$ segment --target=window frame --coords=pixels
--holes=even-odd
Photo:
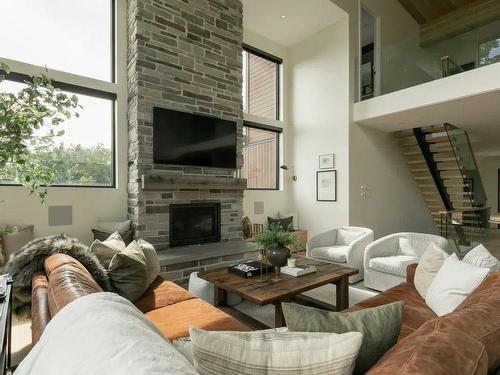
[[[267,119],[274,121],[281,121],[281,94],[280,90],[281,86],[281,67],[283,63],[283,59],[249,45],[243,42],[243,51],[247,52],[266,60],[276,64],[276,103],[276,113],[274,119]],[[246,81],[247,80],[247,94],[246,96],[248,102],[249,100],[250,76],[247,69]],[[246,114],[252,115],[250,112]]]
[[[500,39],[500,33],[494,33],[496,34],[492,34],[488,37],[478,40],[477,44],[476,53],[476,69],[491,65],[496,63],[485,64],[487,65],[481,65],[480,62],[480,51],[481,45],[482,45],[493,40],[497,40]]]
[[[84,188],[117,189],[117,157],[116,159],[117,115],[118,85],[116,81],[117,71],[117,22],[118,12],[116,0],[109,0],[111,8],[110,33],[111,42],[110,45],[110,61],[111,69],[109,82],[90,77],[31,64],[28,62],[13,60],[0,56],[0,61],[7,63],[12,71],[5,77],[5,81],[9,81],[23,83],[31,78],[32,74],[21,72],[24,70],[36,71],[35,76],[43,73],[50,77],[54,87],[67,92],[89,96],[94,98],[103,99],[111,101],[111,181],[109,185],[52,184],[47,187],[68,188]],[[0,183],[0,187],[4,187],[22,186],[21,184],[13,183]],[[61,77],[68,77],[67,81],[59,79],[52,79],[51,74],[52,72]],[[86,84],[79,84],[68,82],[80,79],[86,81]],[[113,89],[105,90],[105,88],[115,88]],[[16,69],[17,65],[21,69]]]
[[[271,188],[252,188],[247,186],[245,190],[264,191],[280,191],[280,182],[281,178],[280,173],[280,161],[281,141],[281,137],[283,132],[283,128],[257,123],[252,121],[244,120],[242,125],[247,128],[251,128],[259,130],[263,130],[272,132],[276,133],[276,176],[275,187]]]

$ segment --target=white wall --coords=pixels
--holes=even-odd
[[[349,33],[350,47],[349,51],[350,105],[349,148],[349,224],[356,226],[365,226],[373,229],[377,239],[387,234],[403,231],[435,232],[436,228],[405,162],[392,135],[356,124],[353,117],[354,102],[357,96],[356,82],[359,35],[358,19],[359,15],[359,9],[356,1],[344,0],[331,0],[349,14]],[[385,5],[395,5],[386,9],[396,17],[402,17],[400,13],[402,9],[399,4],[393,4],[393,0],[367,0],[362,3],[367,4],[372,11],[372,5],[379,8]],[[389,35],[381,36],[387,43],[394,41]],[[361,185],[366,187],[366,197],[361,196]],[[400,27],[414,28],[413,22]],[[405,22],[404,18],[395,22]]]
[[[350,135],[350,224],[357,226],[366,226],[374,230],[376,238],[392,233],[406,231],[411,231],[427,233],[437,233],[437,229],[415,181],[410,173],[409,168],[397,145],[397,141],[391,134],[352,123]],[[361,188],[364,184],[366,193],[363,197]]]
[[[117,12],[117,33],[119,37],[117,41],[117,85],[84,79],[83,84],[89,83],[98,88],[117,93],[116,120],[116,158],[117,188],[49,188],[46,206],[42,206],[35,197],[29,197],[27,190],[21,187],[12,187],[0,186],[0,223],[17,225],[22,224],[34,224],[36,237],[63,232],[89,244],[92,238],[91,228],[100,220],[126,220],[127,208],[127,145],[128,141],[126,111],[127,105],[126,46],[126,2],[119,0]],[[69,226],[48,226],[48,209],[49,205],[66,205],[73,206],[73,224]],[[57,80],[64,80],[77,85],[83,82],[79,78],[66,73],[49,70],[47,75]],[[27,64],[17,64],[13,62],[7,62],[12,70],[28,74],[40,74],[36,68]]]
[[[292,197],[296,211],[298,211],[302,227],[308,230],[310,235],[342,225],[347,225],[349,221],[349,162],[348,158],[349,138],[349,65],[349,26],[347,14],[342,19],[290,49],[290,122],[292,126],[292,163],[295,167],[298,180],[292,184]],[[335,153],[335,166],[338,176],[337,194],[338,202],[316,202],[316,174],[319,154]]]
[[[288,125],[289,75],[288,49],[266,38],[247,29],[244,29],[244,42],[249,45],[274,55],[283,59],[281,75],[281,96],[282,106],[281,121],[274,121],[244,114],[244,119],[277,127],[282,128],[281,142],[280,146],[281,160],[280,164],[288,165],[289,159],[289,149],[290,130]],[[289,185],[291,178],[290,173],[281,171],[280,190],[275,191],[269,190],[244,190],[243,209],[244,216],[248,216],[253,223],[257,223],[266,224],[268,216],[275,217],[278,212],[289,212],[291,207],[289,192]],[[264,214],[255,214],[254,209],[254,202],[264,202]]]
[[[495,213],[498,212],[498,197],[499,189],[498,172],[500,169],[500,156],[496,156],[494,157],[481,157],[477,158],[477,162],[478,166],[486,193],[488,200],[487,205],[491,207],[491,213]]]

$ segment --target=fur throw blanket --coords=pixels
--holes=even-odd
[[[23,246],[19,251],[11,256],[6,265],[5,272],[11,275],[14,281],[13,311],[19,316],[24,317],[30,316],[31,298],[31,287],[32,279],[35,273],[44,271],[44,262],[47,257],[53,254],[60,253],[70,255],[81,263],[89,272],[104,291],[111,291],[112,289],[107,271],[94,254],[90,252],[88,247],[82,244],[76,239],[67,236],[63,234],[58,234],[36,239]]]

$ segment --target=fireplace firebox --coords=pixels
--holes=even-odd
[[[170,223],[170,239],[169,243],[171,247],[190,245],[212,242],[218,242],[221,238],[220,211],[221,211],[220,203],[196,203],[192,204],[172,204],[169,208],[170,215],[169,219]]]

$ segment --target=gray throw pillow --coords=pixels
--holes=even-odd
[[[98,240],[103,241],[107,239],[112,233],[110,232],[101,231],[96,229],[92,229],[92,232],[94,236],[94,240]],[[120,235],[122,239],[125,243],[127,245],[131,243],[134,238],[134,232],[132,229],[124,232],[119,232]]]
[[[124,250],[115,254],[110,263],[108,270],[112,286],[117,293],[122,296],[133,302],[137,300],[146,290],[149,286],[148,281],[148,270],[145,256],[140,246],[136,241],[132,241]]]
[[[146,259],[146,264],[148,272],[147,275],[147,280],[148,286],[151,285],[158,275],[160,271],[160,263],[155,249],[153,245],[146,241],[142,239],[138,239],[137,242],[144,254]]]
[[[96,255],[99,260],[105,268],[108,268],[111,261],[115,254],[125,249],[126,245],[118,232],[113,232],[110,236],[103,240],[96,239],[91,245],[89,249],[92,253]]]
[[[268,224],[270,228],[272,225],[276,225],[280,227],[284,230],[293,230],[293,216],[289,216],[291,217],[283,218],[274,218],[268,217]]]
[[[399,335],[403,314],[404,304],[403,300],[385,305],[347,313],[341,313],[323,310],[290,303],[282,303],[283,311],[289,331],[306,332],[322,332],[343,333],[355,331],[363,333],[363,342],[358,356],[353,374],[358,375],[366,373],[396,342]]]

